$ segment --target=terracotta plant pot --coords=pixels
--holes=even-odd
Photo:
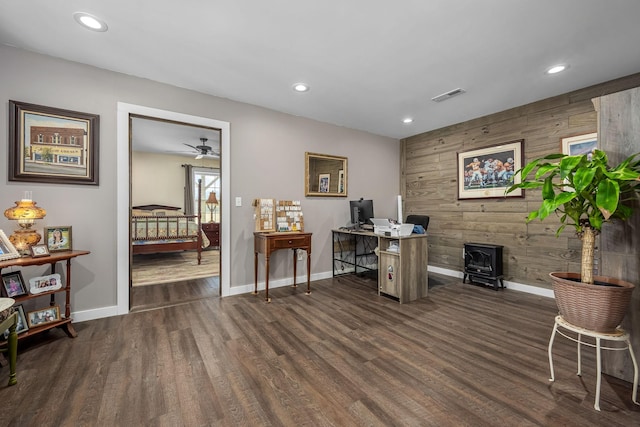
[[[551,275],[556,303],[560,313],[566,321],[576,326],[602,333],[611,333],[620,325],[627,311],[635,285],[618,279],[602,276],[594,276],[595,285],[580,282],[580,273],[552,272]]]

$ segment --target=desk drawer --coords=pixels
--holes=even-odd
[[[220,224],[218,223],[202,223],[202,227],[203,231],[215,232],[219,232],[219,228]]]
[[[274,249],[295,248],[306,247],[310,245],[310,236],[289,236],[272,240],[272,248]]]

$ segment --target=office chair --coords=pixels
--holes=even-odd
[[[421,225],[424,229],[426,233],[427,229],[429,223],[430,217],[426,215],[408,215],[406,219],[405,223],[417,225]]]

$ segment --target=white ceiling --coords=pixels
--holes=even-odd
[[[402,138],[639,72],[640,68],[640,0],[325,0],[321,1],[279,0],[185,0],[180,2],[164,0],[31,0],[0,2],[0,43],[297,115],[394,138]],[[85,11],[103,19],[110,26],[108,32],[93,32],[80,27],[71,16],[77,11]],[[456,88],[463,88],[467,93],[436,104],[430,98]],[[544,70],[558,62],[570,65],[566,72],[549,77]],[[299,80],[312,85],[308,93],[296,93],[290,88]],[[408,115],[415,121],[407,126],[401,120]]]
[[[131,131],[132,139],[131,143],[134,151],[151,152],[161,154],[167,154],[194,158],[201,152],[188,146],[196,147],[203,145],[209,146],[211,150],[204,158],[219,158],[221,146],[220,130],[192,125],[181,124],[148,118],[134,117],[132,121]],[[207,139],[203,144],[201,138]]]

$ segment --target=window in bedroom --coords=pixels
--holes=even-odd
[[[201,202],[202,222],[220,222],[220,210],[219,206],[220,196],[220,170],[212,168],[201,168],[193,167],[193,182],[196,183],[200,180],[202,180],[202,192],[201,199],[197,201],[197,186],[194,186],[194,192],[193,196],[194,202],[194,212],[197,212],[198,207],[197,204]],[[207,204],[207,200],[212,192],[215,193],[218,205],[212,204]]]

